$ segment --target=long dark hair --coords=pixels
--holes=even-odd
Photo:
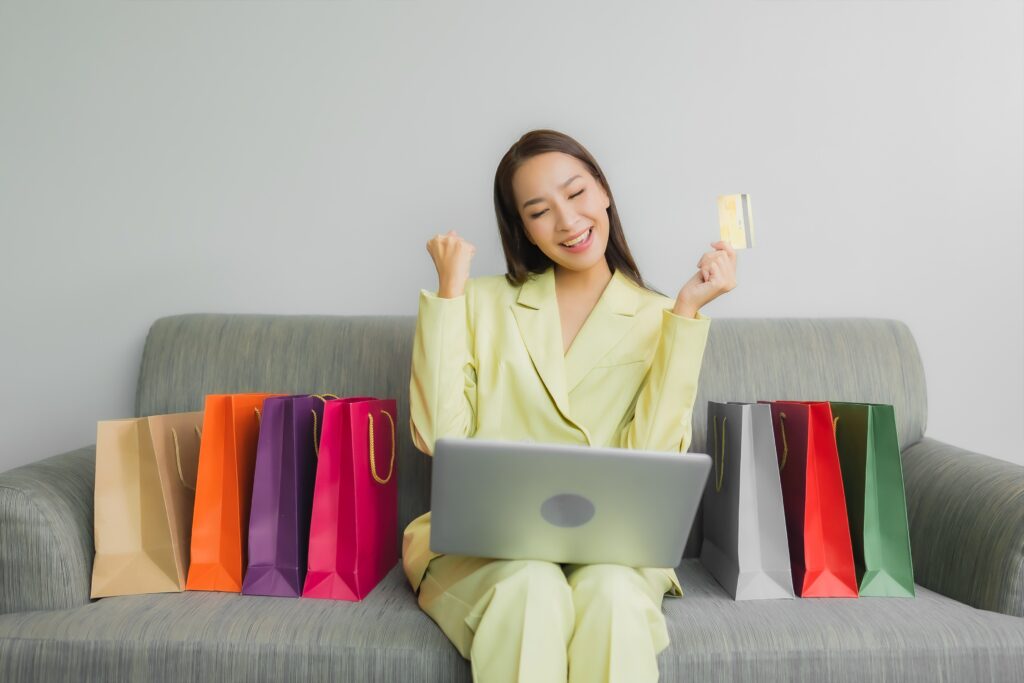
[[[512,185],[512,178],[517,169],[529,158],[546,152],[561,152],[579,159],[589,172],[603,187],[610,201],[607,211],[609,220],[609,233],[605,257],[612,272],[620,270],[640,287],[662,294],[644,283],[627,244],[610,187],[596,160],[581,144],[568,135],[549,129],[540,129],[525,133],[509,149],[498,164],[494,184],[494,200],[497,221],[507,266],[506,280],[515,287],[521,285],[534,273],[541,273],[555,264],[538,247],[527,239],[524,226],[516,206]]]

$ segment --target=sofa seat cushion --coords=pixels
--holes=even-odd
[[[118,680],[247,682],[252,681],[470,681],[468,666],[435,624],[420,609],[399,564],[362,602],[276,598],[209,592],[193,592],[110,597],[67,611],[14,613],[0,616],[0,681]]]
[[[399,566],[361,603],[259,597],[199,592],[106,598],[72,610],[0,615],[0,680],[127,680],[302,681],[471,681],[470,668],[430,618],[421,612]],[[663,681],[846,680],[1015,680],[1024,667],[1024,619],[978,610],[919,587],[915,599],[868,598],[733,602],[696,560],[685,560],[677,570],[687,595],[663,601],[672,645],[658,657]]]
[[[1020,681],[1024,672],[1024,619],[973,608],[916,585],[916,598],[797,599],[734,602],[697,560],[684,560],[676,570],[686,595],[680,599],[665,599],[664,606],[672,645],[660,657],[663,681],[746,681],[763,680],[850,681],[879,680],[918,681]]]

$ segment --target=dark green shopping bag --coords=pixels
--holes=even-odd
[[[915,593],[902,468],[893,405],[840,402],[830,402],[833,417],[858,580],[860,597],[914,597]]]

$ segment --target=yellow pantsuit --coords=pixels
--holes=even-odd
[[[617,270],[565,354],[552,267],[516,288],[503,275],[469,279],[463,295],[448,300],[421,289],[410,386],[410,427],[416,448],[431,456],[436,438],[451,436],[561,443],[684,452],[690,443],[692,411],[710,320],[698,312],[695,320],[672,313],[673,300],[639,287]],[[430,512],[409,523],[403,541],[403,568],[423,608],[471,663],[476,681],[656,681],[656,655],[669,644],[660,602],[664,595],[683,596],[673,568],[632,568],[615,565],[564,565],[532,560],[497,560],[438,554],[429,550]]]

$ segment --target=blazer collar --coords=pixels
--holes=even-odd
[[[510,306],[514,315],[522,338],[535,367],[549,393],[564,417],[571,420],[568,395],[610,350],[622,340],[632,326],[641,300],[639,288],[620,271],[615,272],[589,316],[573,341],[567,354],[562,353],[561,320],[556,297],[554,271],[552,267],[527,280],[521,287],[515,303]]]
[[[598,305],[604,304],[609,312],[630,316],[634,315],[640,302],[638,287],[620,270],[616,270],[599,300]],[[550,304],[556,306],[554,267],[549,267],[545,272],[533,275],[521,286],[517,299],[518,304],[535,309],[540,309]]]

